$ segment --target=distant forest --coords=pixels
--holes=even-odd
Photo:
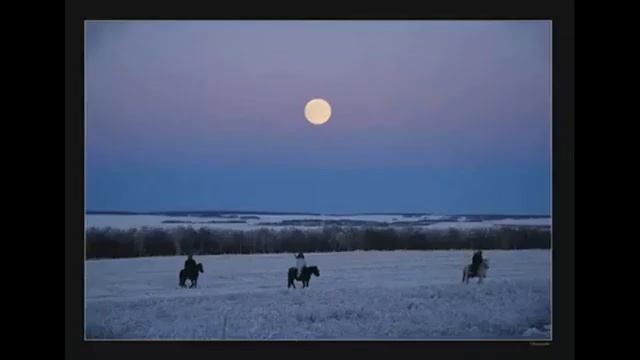
[[[198,255],[213,254],[293,253],[300,252],[330,252],[360,250],[431,250],[454,249],[549,249],[551,245],[551,231],[547,228],[508,227],[493,229],[471,230],[434,230],[359,228],[326,227],[321,230],[309,230],[289,229],[277,230],[261,229],[247,231],[184,227],[166,229],[148,228],[123,230],[111,228],[89,228],[86,232],[86,255],[87,259],[108,258],[125,258],[147,256],[183,255],[190,253]]]

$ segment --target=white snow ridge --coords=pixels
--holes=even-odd
[[[293,255],[286,254],[195,256],[196,261],[203,263],[204,272],[201,276],[198,289],[183,289],[178,287],[177,273],[184,263],[185,257],[161,257],[86,261],[86,324],[85,335],[88,340],[112,339],[129,340],[265,340],[445,340],[449,339],[474,340],[551,340],[550,280],[550,254],[548,250],[519,250],[515,251],[486,251],[485,255],[492,263],[486,280],[480,285],[473,278],[469,284],[461,283],[462,267],[470,262],[471,251],[361,251],[337,253],[306,253],[308,264],[320,267],[320,277],[312,277],[309,288],[287,289],[286,270],[294,264]]]

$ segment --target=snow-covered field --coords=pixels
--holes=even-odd
[[[362,221],[370,222],[369,226],[381,223],[391,224],[396,223],[403,223],[396,226],[407,226],[407,223],[416,223],[415,228],[434,229],[488,229],[503,226],[551,226],[551,218],[521,218],[511,219],[507,217],[503,219],[476,221],[469,221],[465,216],[426,215],[414,217],[405,217],[400,214],[384,215],[303,215],[243,214],[233,218],[189,216],[143,215],[96,214],[86,214],[86,228],[94,227],[101,228],[108,227],[124,229],[147,227],[168,228],[183,226],[191,226],[197,228],[204,227],[217,229],[240,230],[253,230],[261,228],[267,228],[277,230],[294,227],[301,229],[321,228],[322,224],[318,226],[274,225],[286,221],[300,221],[304,220],[321,221]],[[424,225],[419,224],[420,221],[438,221],[432,224]],[[244,221],[241,223],[234,223],[228,221]]]
[[[462,267],[470,262],[471,251],[360,251],[336,253],[306,253],[308,264],[320,267],[320,277],[312,277],[309,288],[286,289],[286,270],[294,264],[293,254],[225,255],[197,256],[204,268],[197,290],[178,288],[177,274],[184,264],[185,257],[162,257],[106,260],[90,260],[86,262],[86,339],[178,339],[182,340],[251,339],[349,340],[358,339],[390,340],[407,339],[443,340],[450,339],[551,340],[550,250],[484,251],[491,264],[487,279],[480,285],[475,278],[468,284],[461,284]]]

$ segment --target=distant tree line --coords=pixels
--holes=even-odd
[[[183,227],[166,229],[150,228],[123,230],[111,228],[89,228],[86,232],[86,257],[90,259],[101,258],[120,258],[150,256],[196,254],[244,254],[267,253],[322,252],[361,250],[427,250],[450,249],[550,249],[551,235],[549,229],[529,228],[505,228],[461,231],[453,229],[445,230],[383,229],[326,227],[321,230],[308,230],[290,229],[276,230],[262,229],[246,231]]]

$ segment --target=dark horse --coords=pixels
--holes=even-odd
[[[191,288],[197,287],[197,282],[199,274],[199,273],[203,273],[203,267],[201,263],[197,263],[195,271],[192,272],[194,273],[189,273],[184,269],[179,272],[179,284],[182,288],[186,287],[186,281],[187,279],[191,281],[190,289]]]
[[[309,286],[309,282],[312,274],[319,277],[320,273],[317,266],[311,266],[309,267],[303,267],[301,272],[300,277],[296,278],[297,271],[297,267],[291,267],[288,272],[288,287],[289,289],[292,285],[295,289],[294,279],[302,282],[304,288]]]

